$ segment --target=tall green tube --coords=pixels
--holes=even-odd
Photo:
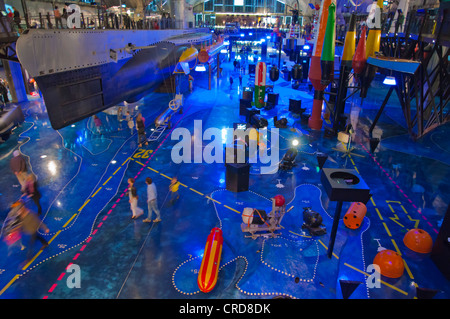
[[[335,45],[335,40],[336,18],[336,6],[333,1],[328,8],[328,16],[326,28],[323,45],[321,57],[321,72],[322,70],[321,83],[324,85],[328,85],[332,81],[334,73],[334,67]]]

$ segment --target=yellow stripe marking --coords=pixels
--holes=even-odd
[[[150,167],[146,167],[149,169],[153,171],[154,171],[154,172],[159,174],[159,171],[156,170]]]
[[[377,206],[376,205],[372,197],[370,199],[373,205],[373,206]]]
[[[402,255],[401,252],[398,247],[394,239],[391,239],[392,242],[394,246],[396,251],[400,256]]]
[[[402,261],[404,261],[404,265],[409,277],[411,278],[409,279],[414,279],[414,276],[412,274],[411,270],[410,270],[408,265],[407,264],[405,260]]]
[[[403,225],[396,220],[399,220],[399,217],[395,214],[393,215],[396,217],[389,217],[389,219],[390,219],[402,227],[404,227],[404,225]]]
[[[220,204],[222,203],[208,196],[204,196],[207,198],[219,204]]]
[[[382,220],[383,222],[383,218],[378,208],[375,208],[376,211],[381,221]]]
[[[172,178],[162,173],[160,173],[160,175],[170,180],[172,180]]]
[[[112,174],[114,175],[122,168],[120,167]]]
[[[98,192],[103,188],[101,187],[99,187],[95,193],[91,196],[91,198],[95,197]]]
[[[408,215],[408,213],[404,207],[403,205],[400,205],[402,209],[405,213],[406,214]]]
[[[241,212],[237,211],[237,210],[230,207],[226,205],[223,206],[227,208],[228,208],[228,209],[233,211],[239,214],[241,214]]]
[[[321,245],[328,251],[328,247],[320,240],[318,240]],[[333,252],[332,254],[335,258],[339,260],[339,257]]]
[[[81,211],[87,204],[88,202],[89,204],[90,200],[89,198],[80,208],[78,211]]]
[[[48,242],[49,245],[61,232],[61,230],[59,230]]]
[[[0,294],[1,296],[4,292],[5,291],[19,278],[19,275],[15,275],[5,287],[0,291]]]
[[[291,233],[298,236],[306,238],[312,238],[312,236],[308,236],[299,234],[292,231],[288,231]]]
[[[195,192],[201,195],[202,196],[204,196],[204,194],[192,188],[189,188],[190,190]]]
[[[414,219],[412,218],[408,215],[409,220],[411,221],[415,221],[414,228],[418,228],[418,226],[420,222],[420,220],[418,219]]]
[[[139,161],[135,160],[135,162],[143,166],[147,166]]]
[[[379,280],[380,282],[381,283],[405,295],[408,295],[408,293],[396,287],[391,285],[386,282],[382,281],[384,280]],[[346,263],[343,264],[350,268],[358,272],[367,276],[369,276],[370,275],[366,273]]]
[[[127,158],[122,164],[121,166],[125,165],[127,161],[128,161],[133,158]]]
[[[111,175],[103,184],[104,187],[109,181],[112,177]],[[120,169],[120,168],[119,167],[119,169]]]
[[[75,216],[77,216],[77,213],[76,213],[63,225],[63,229],[64,228],[72,221]]]
[[[39,250],[39,252],[25,265],[22,269],[23,271],[27,269],[34,261],[43,251],[44,250]]]
[[[389,237],[393,237],[392,236],[385,222],[383,222],[383,224],[387,233],[388,233]]]

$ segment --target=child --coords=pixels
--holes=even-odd
[[[169,188],[169,189],[171,193],[171,201],[173,202],[174,200],[179,198],[178,190],[179,188],[180,183],[178,182],[177,177],[173,177],[175,178],[172,178]]]
[[[139,208],[138,205],[138,198],[137,191],[134,185],[135,181],[133,177],[128,179],[129,187],[128,186],[129,200],[130,206],[132,213],[132,219],[136,219],[144,213],[143,209]]]

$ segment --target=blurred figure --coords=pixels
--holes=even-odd
[[[37,214],[31,211],[24,206],[22,206],[18,212],[19,219],[21,223],[21,233],[30,236],[29,243],[28,242],[27,261],[30,260],[32,249],[36,240],[36,239],[40,241],[42,245],[42,249],[46,248],[50,244],[37,232],[41,229],[45,231],[45,233],[49,233],[49,229],[39,218]]]
[[[62,17],[61,13],[58,8],[58,6],[55,6],[54,9],[55,26],[55,28],[58,28],[58,23],[61,27],[61,29],[63,28],[62,21]]]
[[[179,183],[177,177],[173,177],[169,186],[169,189],[171,193],[171,200],[172,202],[175,200],[179,199],[179,195],[178,190],[179,190],[180,182]]]
[[[94,115],[93,117],[95,126],[98,134],[102,134],[101,131],[101,127],[102,123],[100,119],[97,115]]]
[[[36,177],[32,174],[28,174],[26,178],[26,180],[24,190],[24,194],[27,198],[31,198],[37,207],[39,217],[42,213],[42,208],[40,204],[40,201],[41,195],[38,189]]]
[[[20,23],[21,23],[21,20],[20,13],[14,6],[13,8],[14,12],[13,13],[14,21],[18,28],[19,33],[22,33],[23,30]]]
[[[9,103],[8,93],[8,89],[6,84],[4,80],[2,79],[0,79],[0,94],[2,98],[4,104]]]
[[[28,173],[27,164],[25,158],[21,154],[19,150],[15,150],[13,153],[13,157],[10,161],[10,167],[12,171],[16,176],[21,186],[21,190],[23,190],[25,186],[27,171]]]

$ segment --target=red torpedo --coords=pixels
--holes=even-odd
[[[201,265],[200,270],[198,274],[197,283],[199,288],[202,292],[207,293],[211,291],[215,287],[217,280],[221,257],[223,241],[222,232],[220,228],[215,227],[211,231],[207,239]]]
[[[359,76],[364,71],[367,59],[366,56],[366,32],[367,28],[365,25],[362,29],[360,37],[352,62],[352,66],[355,74]]]

